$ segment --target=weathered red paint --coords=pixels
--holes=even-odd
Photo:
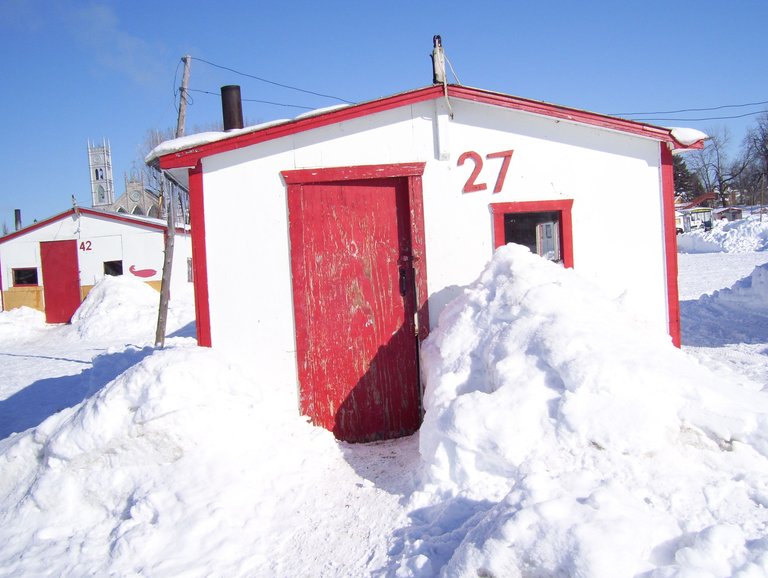
[[[500,193],[502,190],[514,150],[507,150],[487,154],[486,159],[493,159],[502,158],[502,163],[494,188],[493,193]]]
[[[68,323],[80,304],[80,294],[79,271],[76,240],[64,240],[58,241],[41,242],[40,246],[43,292],[45,305],[46,323]]]
[[[476,151],[466,151],[460,155],[457,161],[457,166],[461,166],[468,160],[473,161],[473,168],[462,189],[462,193],[468,193],[481,191],[487,189],[487,185],[484,183],[477,183],[476,181],[482,169],[483,165],[482,157]]]
[[[289,221],[301,411],[317,424],[332,430],[339,439],[358,442],[407,435],[419,428],[421,413],[416,326],[417,306],[425,296],[426,287],[416,288],[416,274],[425,267],[414,248],[423,249],[423,239],[413,243],[414,219],[421,221],[421,204],[414,209],[411,199],[421,194],[420,185],[409,178],[375,178],[392,172],[391,167],[351,167],[340,170],[283,172],[288,188]],[[402,166],[405,172],[424,167]],[[324,181],[334,175],[343,177],[337,181]],[[300,183],[305,177],[319,182]],[[417,238],[424,226],[419,221]]]
[[[457,166],[460,167],[468,160],[473,161],[473,168],[462,189],[462,193],[468,193],[486,190],[488,185],[484,182],[477,182],[477,180],[483,170],[484,164],[483,160],[480,154],[474,151],[466,151],[460,155],[457,161]],[[499,167],[499,172],[496,179],[493,191],[494,194],[502,191],[514,150],[507,150],[487,154],[485,159],[502,159],[502,163]]]
[[[560,236],[562,244],[563,265],[568,268],[573,268],[574,264],[572,211],[573,199],[562,199],[560,200],[512,202],[491,204],[490,208],[493,216],[494,249],[505,245],[504,226],[504,215],[509,213],[552,212],[556,211],[560,212]]]
[[[677,238],[675,220],[673,162],[672,151],[663,141],[660,145],[661,162],[663,215],[664,231],[666,276],[668,308],[669,333],[675,346],[681,347],[680,309],[678,283]]]
[[[212,343],[209,302],[205,227],[203,177],[202,164],[201,163],[189,171],[190,224],[192,235],[192,242],[193,280],[194,286],[197,340],[199,346],[211,347]]]

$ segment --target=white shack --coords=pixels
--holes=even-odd
[[[700,145],[705,135],[696,131],[673,130],[464,86],[436,85],[356,105],[320,111],[291,120],[225,132],[193,135],[161,144],[147,159],[190,187],[198,340],[201,345],[224,348],[246,355],[274,387],[296,388],[300,411],[347,441],[363,441],[412,433],[420,423],[419,347],[450,297],[476,277],[498,246],[513,241],[576,270],[631,305],[639,316],[680,343],[672,152]],[[243,221],[232,220],[232,207],[238,207]]]
[[[106,275],[133,275],[160,291],[164,259],[164,239],[167,226],[162,220],[115,213],[86,208],[74,208],[0,238],[0,281],[2,288],[2,310],[9,310],[23,305],[45,312],[47,323],[67,323],[93,286]],[[174,244],[174,255],[170,291],[191,281],[191,240],[187,231],[178,228]]]

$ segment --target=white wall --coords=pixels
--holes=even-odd
[[[129,268],[133,265],[137,270],[153,269],[157,272],[149,277],[141,278],[142,281],[161,281],[164,258],[164,239],[162,230],[82,213],[77,218],[69,215],[0,244],[0,266],[2,270],[2,289],[6,290],[12,286],[12,268],[38,267],[39,284],[45,283],[41,269],[39,243],[44,241],[67,240],[76,240],[78,245],[78,258],[81,285],[93,285],[104,276],[103,265],[104,261],[123,260],[123,274],[130,275]],[[191,242],[189,236],[176,234],[171,292],[176,286],[187,285],[186,261],[191,255]]]
[[[667,332],[667,306],[662,233],[659,146],[657,141],[474,103],[452,100],[453,121],[441,101],[417,104],[294,135],[203,159],[211,337],[213,345],[245,354],[266,374],[295,383],[295,356],[286,193],[280,174],[282,170],[396,163],[426,162],[423,190],[431,324],[435,324],[446,294],[443,289],[472,282],[492,255],[493,239],[490,202],[573,199],[573,238],[575,269],[615,296],[623,295],[639,314],[661,330]],[[472,162],[457,167],[457,158],[467,150],[481,154],[515,149],[502,193],[492,193],[501,160],[486,160],[478,181],[488,182],[488,190],[462,195],[462,188],[472,168]]]

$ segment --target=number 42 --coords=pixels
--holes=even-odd
[[[457,162],[457,166],[462,166],[467,159],[474,161],[474,168],[461,191],[467,193],[486,190],[488,186],[484,183],[476,183],[477,179],[483,167],[483,159],[476,151],[468,151],[461,154]],[[502,162],[494,188],[493,193],[498,193],[502,190],[513,152],[513,150],[494,152],[486,155],[485,159],[492,159],[501,158]]]

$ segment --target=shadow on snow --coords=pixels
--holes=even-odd
[[[122,352],[98,355],[90,362],[77,361],[90,365],[79,374],[41,379],[33,383],[0,402],[0,439],[4,439],[14,433],[22,432],[38,425],[53,414],[79,403],[84,399],[92,395],[127,369],[139,362],[155,350],[150,347],[138,349],[130,347]]]

